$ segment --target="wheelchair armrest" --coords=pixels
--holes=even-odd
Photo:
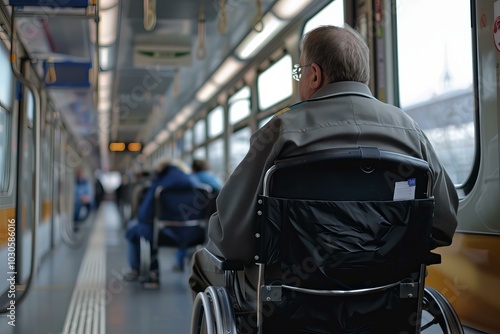
[[[442,255],[430,252],[429,251],[429,255],[426,264],[429,265],[436,264],[440,264],[441,262],[441,256]]]
[[[207,256],[214,265],[218,268],[224,271],[232,270],[239,271],[240,271],[244,269],[244,263],[243,261],[235,260],[227,260],[223,258],[212,253],[205,248],[204,247],[204,251]]]

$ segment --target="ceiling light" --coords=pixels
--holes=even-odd
[[[252,57],[267,43],[283,28],[286,22],[277,18],[270,11],[262,18],[263,30],[259,32],[252,30],[238,47],[236,53],[240,58],[245,59]]]
[[[118,23],[119,6],[114,6],[107,9],[100,11],[99,30],[99,45],[104,46],[113,44],[116,40],[117,35]],[[93,45],[95,44],[96,34],[96,30],[95,21],[89,19],[89,25],[90,39]]]
[[[148,143],[144,149],[143,150],[143,154],[146,156],[148,156],[158,148],[158,144],[156,142],[152,141],[153,142]]]
[[[276,3],[272,10],[279,17],[285,19],[290,19],[297,16],[304,8],[312,2],[312,0],[281,0]]]
[[[175,131],[177,126],[176,122],[172,121],[168,123],[167,126],[168,131],[173,132]]]
[[[105,10],[113,6],[119,5],[118,4],[119,0],[100,0],[99,3],[99,7],[101,10]]]
[[[109,100],[102,100],[100,99],[98,103],[98,112],[108,112],[111,108],[111,101]]]
[[[111,61],[110,63],[110,47],[100,47],[99,50],[99,65],[102,70],[106,70],[109,69]]]
[[[191,103],[187,105],[180,111],[180,114],[188,118],[192,115],[195,109],[194,103]]]
[[[243,64],[232,57],[228,57],[224,62],[217,70],[212,76],[213,80],[216,84],[223,85],[227,83],[234,75],[236,73],[242,68]]]
[[[201,102],[206,102],[212,98],[212,97],[218,89],[219,87],[215,84],[213,82],[207,81],[202,87],[196,94],[196,98]]]
[[[169,132],[167,130],[163,130],[157,134],[155,138],[155,142],[159,144],[161,144],[168,139],[169,135]]]
[[[117,35],[117,30],[118,14],[119,6],[115,6],[106,10],[100,11],[101,17],[100,16],[99,37],[99,45],[109,45],[114,43],[116,39]]]
[[[105,72],[101,72],[100,71],[98,81],[99,79],[99,90],[103,89],[101,90],[109,89],[109,87],[111,87],[113,79],[113,72],[111,71],[107,71]]]
[[[101,86],[98,91],[99,101],[104,100],[110,100],[111,98],[111,87],[103,87]]]

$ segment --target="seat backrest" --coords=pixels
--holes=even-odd
[[[211,188],[203,185],[198,185],[193,187],[158,187],[155,192],[155,214],[153,234],[153,247],[155,250],[158,246],[179,247],[187,248],[205,243],[206,238],[206,231],[205,226],[209,217],[209,209],[212,201]]]
[[[182,222],[194,220],[207,219],[207,209],[211,202],[212,198],[209,187],[199,186],[178,188],[180,187],[171,187],[167,188],[159,187],[156,191],[155,197],[156,201],[155,210],[155,216],[160,221],[177,221]]]
[[[404,182],[415,178],[415,199],[431,197],[430,190],[429,168],[427,162],[410,156],[370,147],[345,148],[326,150],[280,160],[276,161],[275,166],[268,175],[269,180],[266,184],[269,189],[269,195],[274,197],[347,201],[394,200],[395,189],[397,182]],[[406,189],[399,183],[399,194]]]
[[[266,275],[266,281],[280,281],[283,286],[283,296],[288,300],[285,309],[294,303],[290,300],[295,291],[306,289],[319,291],[369,289],[404,281],[418,282],[422,267],[429,255],[429,242],[434,203],[430,190],[431,179],[427,162],[408,156],[375,148],[358,148],[327,150],[280,160],[267,172],[264,183],[264,195],[259,197],[258,208],[261,218],[257,228],[257,262],[273,267],[280,266],[280,277]],[[371,321],[365,317],[385,319],[388,313],[380,314],[378,308],[393,297],[394,290],[387,295],[359,297],[355,306],[345,300],[338,302],[331,308],[325,308],[325,300],[300,298],[299,306],[291,308],[290,314],[305,314],[308,306],[325,319],[338,319],[335,326],[327,322],[327,328],[336,332],[353,330],[361,323],[361,328]],[[413,331],[416,326],[403,323],[396,328]],[[352,321],[345,321],[345,312],[363,314],[352,317]],[[411,310],[417,303],[413,301],[408,304]],[[292,293],[285,293],[285,289],[291,289]],[[301,317],[297,324],[305,321]]]

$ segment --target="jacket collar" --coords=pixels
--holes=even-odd
[[[330,96],[345,95],[360,95],[365,96],[370,98],[374,98],[368,86],[365,84],[359,82],[347,81],[342,82],[338,82],[332,83],[322,87],[307,100],[316,100],[326,98]]]

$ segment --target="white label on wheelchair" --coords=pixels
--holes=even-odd
[[[395,185],[393,200],[396,201],[408,200],[412,200],[415,199],[416,179],[412,178],[405,181],[396,182]]]

